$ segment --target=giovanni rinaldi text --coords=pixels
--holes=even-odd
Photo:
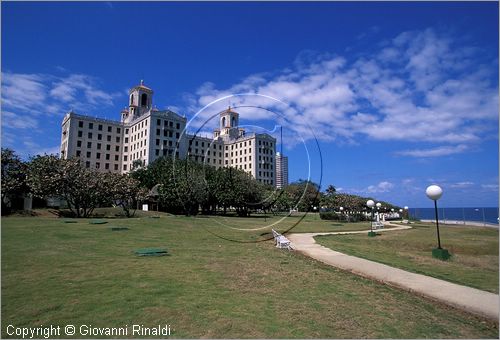
[[[58,326],[51,325],[47,326],[42,325],[35,327],[17,327],[13,325],[8,325],[6,328],[6,332],[8,336],[25,339],[36,339],[41,338],[48,339],[52,337],[71,336],[126,336],[130,335],[135,336],[154,336],[163,337],[171,335],[171,327],[169,324],[157,325],[150,327],[140,324],[135,324],[131,325],[126,325],[119,327],[98,327],[91,325],[82,325],[76,326],[74,325]]]

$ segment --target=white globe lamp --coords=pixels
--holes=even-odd
[[[432,200],[436,201],[440,199],[443,193],[443,191],[439,186],[435,185],[430,185],[432,186],[427,187],[426,192],[427,197]]]
[[[438,244],[438,247],[432,251],[433,257],[443,260],[447,260],[450,256],[447,250],[442,248],[441,246],[439,228],[439,222],[437,205],[437,201],[442,197],[443,191],[438,185],[430,185],[426,190],[426,194],[428,198],[434,201],[435,212],[436,224]]]

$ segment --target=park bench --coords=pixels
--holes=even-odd
[[[292,250],[291,243],[286,237],[277,232],[273,229],[272,230],[272,231],[275,243],[277,248],[284,249]]]
[[[373,229],[382,229],[384,228],[384,224],[383,223],[379,221],[375,221],[374,223],[373,221]]]

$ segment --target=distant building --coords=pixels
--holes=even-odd
[[[286,187],[288,184],[288,157],[283,155],[278,152],[276,154],[276,188],[280,189]]]
[[[220,113],[219,128],[215,130],[212,138],[186,134],[185,130],[187,119],[170,110],[160,110],[153,107],[153,90],[145,86],[142,81],[140,85],[136,86],[129,91],[129,107],[121,111],[121,121],[107,120],[70,112],[66,114],[62,121],[61,158],[79,157],[87,168],[91,168],[118,173],[127,173],[136,166],[146,166],[161,156],[169,156],[183,159],[187,157],[201,163],[205,163],[215,167],[229,166],[244,170],[263,183],[276,185],[276,161],[275,157],[276,139],[268,134],[246,133],[244,129],[239,128],[239,114],[230,108]]]

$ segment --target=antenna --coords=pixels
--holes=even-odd
[[[282,129],[282,125],[280,125],[280,152],[283,157],[283,138]]]

